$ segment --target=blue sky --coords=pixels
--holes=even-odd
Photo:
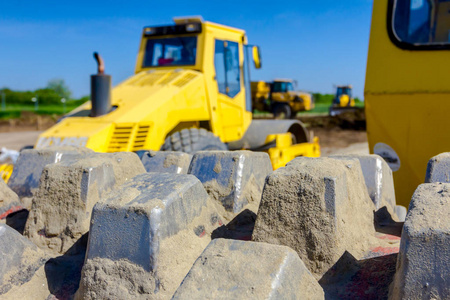
[[[91,54],[96,50],[104,57],[107,73],[112,75],[114,85],[133,74],[140,36],[143,26],[171,24],[173,16],[203,15],[203,19],[247,30],[250,44],[260,45],[263,59],[263,69],[252,71],[252,80],[270,80],[274,78],[293,78],[297,80],[300,89],[316,92],[333,93],[333,84],[353,84],[355,96],[363,97],[364,83],[372,4],[372,0],[275,1],[140,1],[134,0],[124,1],[112,0],[106,1],[0,0],[0,86],[20,90],[31,90],[45,86],[50,79],[63,78],[77,97],[89,94],[89,75],[96,72],[96,66]]]

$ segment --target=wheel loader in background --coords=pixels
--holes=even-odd
[[[265,111],[272,112],[275,119],[285,119],[294,118],[298,112],[310,110],[314,108],[314,103],[312,95],[309,93],[298,91],[294,91],[294,86],[296,85],[296,81],[289,79],[276,79],[272,82],[265,82],[263,81],[251,82],[252,99],[253,109],[256,109],[260,111]]]
[[[243,149],[268,152],[274,169],[282,166],[297,156],[319,157],[320,149],[317,137],[311,137],[301,122],[294,120],[252,120],[252,107],[249,70],[251,56],[256,68],[261,68],[259,48],[248,44],[245,31],[239,29],[204,21],[200,17],[174,18],[175,25],[144,27],[134,75],[122,82],[110,91],[111,77],[103,73],[103,63],[99,61],[99,74],[91,76],[91,100],[70,113],[57,124],[40,135],[34,148],[41,148],[54,145],[67,145],[84,146],[99,152],[110,152],[152,150],[184,151],[190,153],[202,150],[232,150]]]
[[[435,0],[427,1],[393,0],[373,1],[373,11],[366,76],[365,97],[368,139],[370,151],[383,157],[393,170],[397,203],[407,206],[417,186],[424,182],[428,159],[441,153],[450,151],[449,111],[450,112],[448,73],[450,69],[450,2]]]
[[[355,101],[353,97],[352,96],[352,86],[350,85],[344,85],[342,86],[337,86],[336,89],[336,93],[331,106],[330,107],[329,112],[330,116],[335,116],[343,112],[349,111],[357,109],[356,107],[355,109]]]

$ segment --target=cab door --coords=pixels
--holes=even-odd
[[[241,138],[245,132],[244,119],[244,114],[246,110],[246,97],[245,88],[243,85],[243,53],[242,44],[234,41],[218,39],[215,39],[214,59],[215,75],[215,80],[217,84],[218,94],[218,104],[221,117],[225,142],[237,140]]]

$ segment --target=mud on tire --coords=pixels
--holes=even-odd
[[[194,153],[198,151],[211,150],[228,150],[227,145],[220,141],[220,139],[212,133],[202,128],[199,129],[195,128],[191,128],[189,129],[184,129],[178,132],[176,132],[166,138],[164,144],[161,148],[162,151],[180,151],[188,153]]]

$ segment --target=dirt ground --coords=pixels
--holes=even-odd
[[[19,151],[22,147],[29,145],[34,145],[39,135],[43,131],[19,131],[15,132],[0,132],[0,150],[2,146],[8,149],[15,150]]]
[[[298,118],[308,127],[308,130],[313,132],[320,140],[322,156],[326,156],[334,154],[350,154],[354,153],[361,154],[367,154],[369,153],[365,128],[365,120],[364,111],[362,110],[355,113],[348,113],[342,114],[336,117],[322,116],[303,116]],[[25,146],[34,145],[40,133],[54,124],[59,117],[57,116],[42,116],[27,112],[23,112],[20,119],[8,120],[4,120],[0,121],[0,150],[2,146],[8,149],[19,150]]]
[[[365,131],[343,129],[337,128],[330,129],[320,128],[311,128],[308,130],[313,131],[314,135],[319,137],[319,142],[321,146],[321,152],[322,156],[327,156],[335,154],[369,154],[369,149],[367,141],[367,135]]]
[[[347,130],[336,128],[338,129],[310,128],[316,136],[318,136],[320,140],[322,155],[326,156],[334,154],[369,154],[366,131]],[[19,150],[23,147],[29,145],[34,145],[39,135],[43,131],[32,130],[34,131],[20,131],[0,132],[0,148],[3,147],[14,150]],[[17,130],[24,129],[22,128],[18,128]]]

